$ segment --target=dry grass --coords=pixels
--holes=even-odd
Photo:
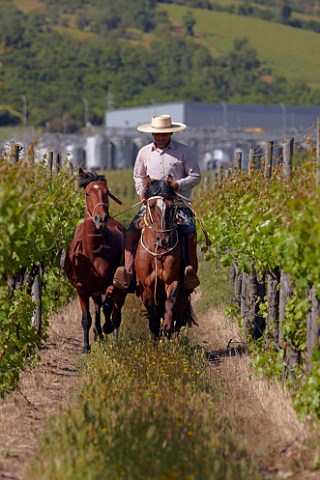
[[[226,423],[234,420],[234,432],[242,437],[246,447],[252,454],[252,458],[259,462],[266,474],[266,478],[278,479],[287,478],[303,479],[320,478],[319,472],[306,472],[306,460],[302,459],[305,442],[314,435],[305,422],[300,421],[293,407],[289,392],[278,382],[256,377],[252,366],[250,358],[247,354],[223,355],[231,338],[235,345],[241,345],[241,336],[236,323],[225,316],[221,310],[209,309],[200,319],[199,328],[195,330],[196,338],[204,344],[206,349],[211,352],[216,352],[215,361],[210,364],[209,373],[214,382],[221,381],[222,389],[225,393],[221,399],[220,413],[224,415]]]
[[[10,478],[19,479],[23,477],[24,472],[27,461],[35,452],[37,447],[37,437],[42,431],[47,418],[56,412],[76,391],[81,379],[77,366],[81,349],[82,331],[80,322],[78,302],[74,301],[50,319],[49,337],[43,349],[39,352],[41,357],[36,367],[25,371],[21,373],[19,385],[16,391],[0,402],[0,478]]]
[[[31,11],[42,11],[46,8],[45,4],[40,1],[36,0],[28,0],[27,2],[24,0],[14,0],[14,3],[16,7],[25,13],[29,13]]]
[[[315,479],[320,478],[319,472],[312,472],[308,469],[316,450],[308,450],[306,459],[304,447],[311,436],[309,426],[299,420],[293,408],[288,392],[278,383],[255,377],[248,355],[222,356],[230,340],[242,342],[237,325],[224,315],[222,311],[215,309],[210,309],[198,315],[199,326],[190,330],[191,334],[211,352],[219,352],[216,361],[209,364],[208,375],[221,393],[217,407],[219,418],[223,418],[226,425],[232,428],[236,438],[241,438],[246,448],[251,454],[252,460],[258,461],[267,479],[282,479],[287,478],[298,480]],[[36,453],[38,436],[42,433],[47,418],[57,412],[76,393],[81,382],[77,367],[79,362],[82,342],[82,329],[80,323],[80,308],[76,299],[50,320],[50,333],[44,349],[40,351],[41,359],[35,369],[22,372],[18,390],[4,400],[0,401],[0,478],[22,478],[29,458]],[[200,291],[195,297],[194,309],[197,313],[197,303],[203,300]],[[124,322],[130,324],[132,319],[126,312]],[[128,304],[134,300],[129,295]]]

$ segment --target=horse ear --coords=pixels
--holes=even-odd
[[[167,182],[170,186],[172,184],[173,180],[173,179],[172,175],[168,175],[167,180]]]
[[[145,185],[148,186],[151,184],[151,179],[149,175],[148,175],[145,180]]]
[[[79,169],[79,173],[78,171],[80,177],[83,178],[88,178],[89,175],[80,167]]]

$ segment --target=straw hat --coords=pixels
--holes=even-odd
[[[152,117],[151,123],[138,126],[137,129],[139,131],[149,133],[168,133],[175,132],[183,130],[188,127],[182,123],[172,123],[171,116],[169,115],[156,115]]]

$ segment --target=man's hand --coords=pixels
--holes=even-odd
[[[179,189],[179,185],[177,181],[173,180],[172,179],[171,185],[172,187],[175,191]]]

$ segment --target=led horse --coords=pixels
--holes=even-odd
[[[116,336],[121,320],[121,311],[125,298],[125,293],[115,288],[112,283],[114,274],[122,259],[124,248],[125,229],[122,224],[111,218],[109,214],[109,197],[121,205],[121,203],[108,189],[105,177],[80,170],[80,186],[84,188],[86,203],[84,221],[76,228],[73,239],[67,252],[64,264],[64,270],[71,284],[76,288],[82,312],[82,324],[84,335],[83,353],[87,353],[90,349],[89,334],[92,322],[89,306],[90,297],[95,305],[95,324],[94,329],[95,339],[103,337],[103,333],[108,334],[114,332]],[[105,316],[105,323],[101,329],[101,306]]]

